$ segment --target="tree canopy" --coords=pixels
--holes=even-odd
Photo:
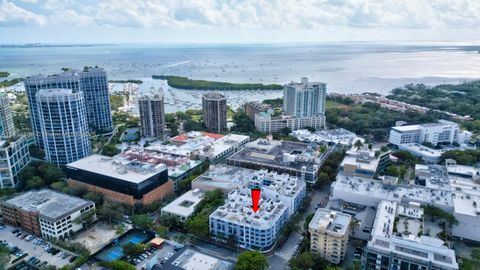
[[[176,76],[154,75],[151,77],[154,79],[160,79],[167,80],[168,85],[175,88],[182,89],[210,90],[278,90],[284,88],[280,85],[276,84],[267,84],[267,85],[259,83],[251,84],[253,83],[233,83],[213,81],[202,80],[198,80],[190,79],[186,77]]]
[[[235,266],[235,270],[263,270],[268,268],[269,264],[267,258],[262,254],[258,251],[246,251],[242,253],[237,257],[237,262]]]
[[[132,217],[132,222],[134,226],[142,230],[150,230],[152,229],[154,224],[153,219],[146,215],[136,215]]]

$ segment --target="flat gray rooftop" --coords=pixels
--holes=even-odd
[[[259,139],[253,142],[247,143],[245,148],[231,156],[228,160],[235,160],[262,164],[288,168],[290,169],[301,170],[304,165],[308,172],[315,172],[320,166],[319,158],[321,154],[308,144],[304,143],[285,141],[274,141],[268,142],[267,140]],[[291,155],[287,162],[285,154]]]
[[[36,191],[30,191],[11,199],[5,202],[8,204],[27,211],[39,212],[40,216],[50,220],[56,220],[61,218],[64,216],[72,213],[93,203],[92,202],[77,197],[71,196],[48,189],[44,189]]]
[[[71,169],[76,169],[83,170],[115,178],[137,184],[140,183],[168,168],[163,164],[154,165],[134,160],[132,161],[125,158],[118,157],[111,157],[94,154],[68,164],[67,167]]]

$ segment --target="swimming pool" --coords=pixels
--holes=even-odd
[[[126,245],[127,243],[131,243],[135,244],[142,243],[149,239],[151,237],[144,233],[140,231],[129,231],[123,235],[119,238],[115,240],[103,249],[99,251],[99,253],[94,256],[97,259],[103,261],[110,261],[117,260],[123,257],[123,253],[122,246]]]

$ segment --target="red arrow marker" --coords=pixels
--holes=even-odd
[[[260,208],[259,201],[260,201],[261,189],[251,189],[252,205],[252,210],[255,214]]]

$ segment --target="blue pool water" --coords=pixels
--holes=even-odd
[[[124,236],[120,239],[119,240],[115,240],[113,245],[95,256],[98,259],[102,261],[110,261],[117,260],[123,257],[123,253],[122,246],[126,245],[127,243],[131,243],[135,244],[142,243],[146,240],[147,240],[148,236],[140,232],[134,232],[132,233]],[[116,244],[115,241],[119,241]]]

